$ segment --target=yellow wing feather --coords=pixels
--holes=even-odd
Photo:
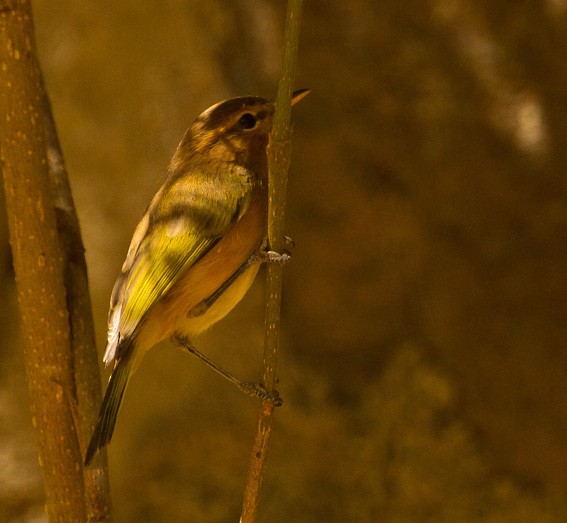
[[[196,176],[204,179],[204,175],[194,174],[190,184],[184,176],[165,183],[147,210],[133,239],[121,277],[117,281],[114,289],[109,317],[109,335],[104,361],[108,365],[122,355],[116,353],[121,339],[132,336],[152,306],[164,297],[182,275],[207,253],[242,215],[248,206],[252,189],[245,172],[235,169],[234,176],[224,181],[219,179],[211,180],[195,180]]]

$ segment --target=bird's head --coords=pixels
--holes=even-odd
[[[247,96],[227,100],[218,103],[205,110],[193,123],[185,135],[178,149],[176,156],[187,158],[197,159],[201,162],[230,162],[249,168],[259,160],[265,161],[265,152],[272,125],[274,110],[274,105],[267,100],[260,97]]]
[[[172,167],[177,167],[189,160],[197,161],[201,163],[216,162],[230,162],[253,170],[266,162],[266,148],[271,130],[275,108],[274,104],[265,98],[253,96],[245,96],[230,99],[220,102],[208,108],[195,120],[184,136],[172,161]],[[303,89],[293,93],[292,104],[305,97],[309,90]]]

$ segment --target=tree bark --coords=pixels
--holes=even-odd
[[[0,147],[9,230],[19,302],[25,363],[33,425],[36,433],[46,496],[46,508],[50,521],[87,521],[101,521],[110,519],[107,475],[100,467],[83,473],[81,449],[87,433],[94,421],[100,390],[83,251],[77,222],[36,54],[30,1],[0,2]]]

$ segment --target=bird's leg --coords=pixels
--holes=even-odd
[[[295,244],[291,238],[285,236],[284,240],[286,248],[282,254],[267,249],[267,239],[264,239],[259,247],[220,287],[210,296],[191,309],[187,314],[188,317],[198,317],[204,314],[233,283],[249,268],[256,262],[279,263],[284,264],[289,262],[291,258],[288,248],[293,248]]]
[[[173,336],[174,341],[183,348],[200,359],[212,369],[225,378],[250,397],[257,398],[266,401],[273,401],[275,406],[281,406],[283,402],[279,394],[276,390],[271,391],[267,391],[261,383],[255,383],[239,379],[217,365],[205,355],[192,346],[188,338],[177,332]]]

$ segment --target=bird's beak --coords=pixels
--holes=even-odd
[[[310,89],[306,88],[302,89],[300,89],[295,91],[292,93],[291,104],[292,106],[307,96],[311,91]]]

